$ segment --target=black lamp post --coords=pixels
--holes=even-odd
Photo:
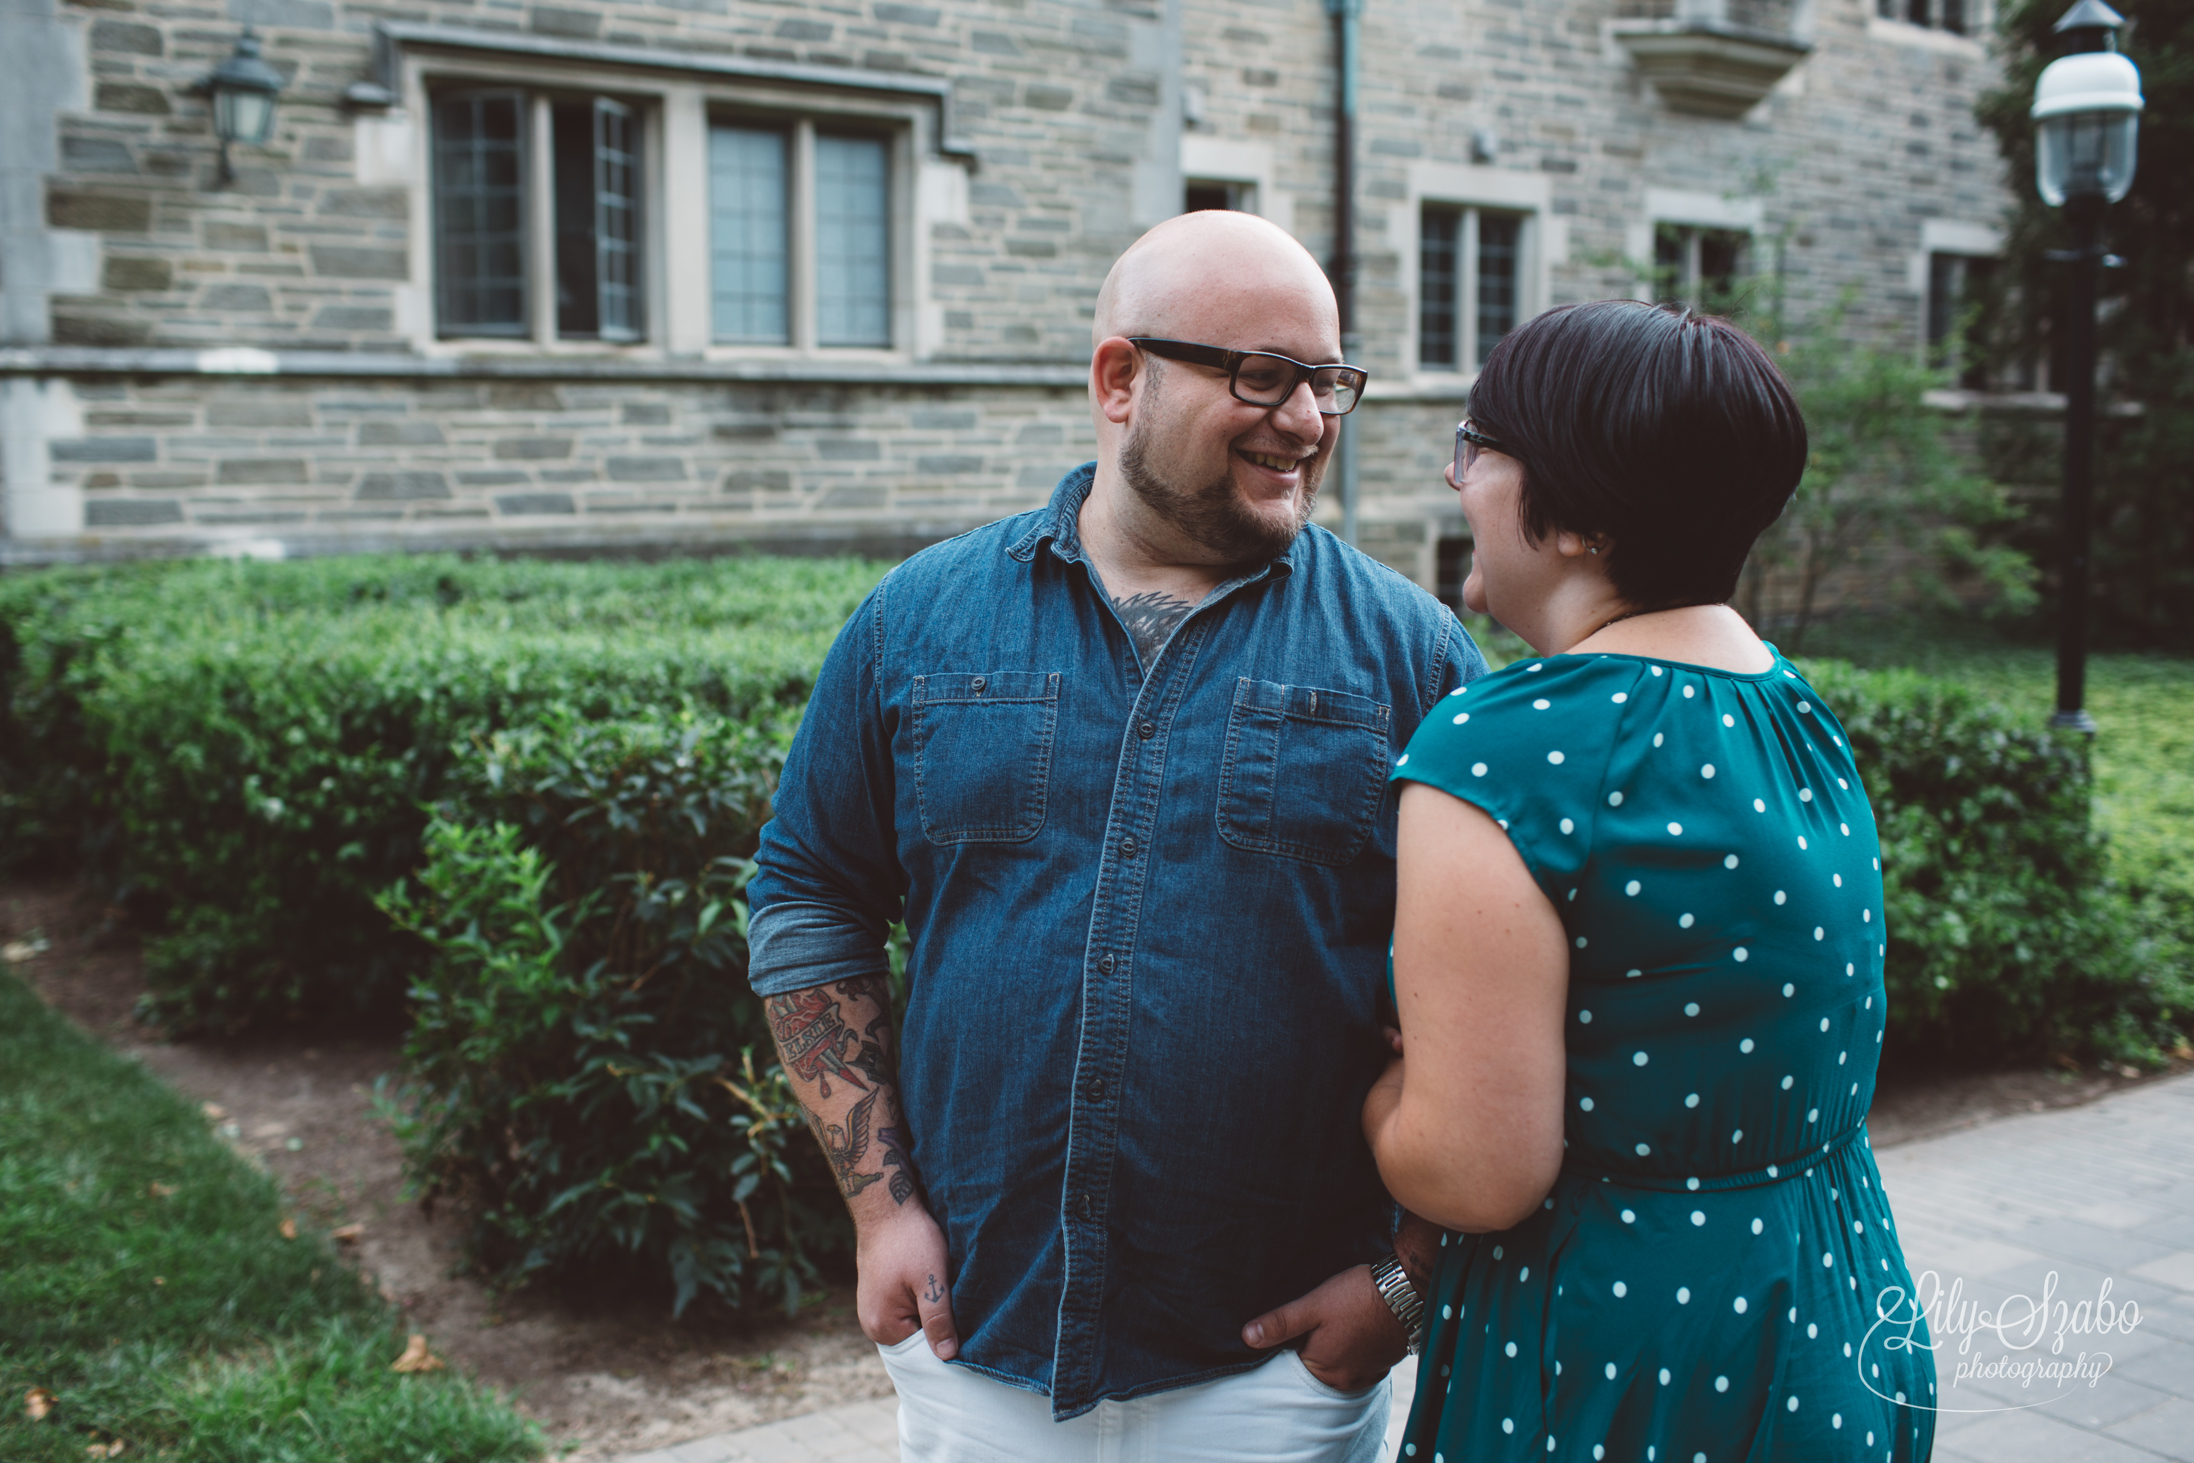
[[[2046,68],[2038,81],[2031,115],[2037,123],[2037,189],[2045,204],[2064,208],[2076,247],[2048,255],[2070,266],[2065,315],[2066,405],[2063,470],[2061,616],[2058,656],[2057,707],[2050,725],[2092,734],[2096,725],[2083,708],[2087,628],[2091,579],[2091,515],[2094,451],[2095,315],[2102,258],[2102,209],[2124,197],[2134,177],[2138,116],[2143,104],[2137,68],[2115,50],[2115,33],[2124,20],[2102,0],[2078,0],[2055,26],[2068,51]]]
[[[211,97],[215,132],[220,144],[220,179],[224,184],[235,179],[230,159],[230,144],[240,142],[255,146],[264,145],[272,130],[277,96],[286,84],[281,73],[261,58],[261,41],[248,26],[236,43],[234,52],[200,83],[199,89]]]

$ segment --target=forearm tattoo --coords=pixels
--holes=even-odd
[[[848,1199],[882,1179],[893,1202],[904,1205],[916,1190],[897,1122],[896,1075],[891,1055],[888,997],[880,981],[862,979],[766,997],[765,1011],[781,1057],[807,1113],[809,1124],[829,1162],[839,1189]],[[825,1104],[840,1093],[832,1086],[833,1079],[863,1094],[835,1122]],[[880,1012],[857,1033],[847,1022],[845,1007],[871,1004]],[[875,1169],[864,1168],[873,1152],[877,1159]]]

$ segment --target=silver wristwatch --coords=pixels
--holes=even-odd
[[[1417,1292],[1397,1259],[1390,1256],[1371,1265],[1371,1277],[1382,1298],[1406,1333],[1408,1350],[1414,1356],[1421,1351],[1425,1334],[1423,1308]]]

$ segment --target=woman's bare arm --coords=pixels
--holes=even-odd
[[[1365,1103],[1365,1131],[1388,1189],[1404,1208],[1453,1229],[1485,1233],[1510,1228],[1542,1201],[1561,1167],[1568,949],[1560,918],[1497,823],[1481,809],[1427,785],[1410,783],[1401,793],[1394,968],[1405,1055],[1395,1059]]]

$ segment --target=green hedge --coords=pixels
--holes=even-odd
[[[1908,671],[1859,672],[1837,662],[1818,662],[1806,673],[1845,726],[1880,825],[1889,945],[1886,974],[1892,1016],[1884,1059],[1892,1066],[1980,1065],[2061,1055],[2154,1065],[2194,1027],[2194,973],[2188,969],[2186,935],[2159,906],[2138,904],[2108,878],[2105,843],[2090,825],[2092,781],[2086,739],[2032,725],[1954,683]]]
[[[723,560],[651,566],[474,561],[429,556],[334,559],[280,565],[210,562],[0,576],[0,856],[19,869],[85,857],[148,918],[147,975],[159,1016],[173,1028],[231,1028],[274,1017],[394,1015],[423,952],[376,911],[372,897],[418,864],[425,806],[443,794],[461,747],[502,730],[553,721],[653,716],[680,709],[763,723],[796,718],[830,638],[880,571],[848,561]]]
[[[390,1099],[415,1179],[465,1205],[474,1260],[504,1282],[613,1265],[659,1278],[681,1309],[696,1296],[786,1304],[851,1238],[821,1157],[806,1136],[744,976],[746,862],[786,745],[828,641],[879,573],[876,565],[750,561],[634,567],[420,559],[229,564],[0,576],[0,848],[85,859],[147,910],[158,1009],[176,1026],[378,1011],[411,1013],[404,1075]],[[1845,723],[1883,828],[1894,1062],[2000,1061],[2061,1054],[2151,1063],[2190,1028],[2185,937],[2109,884],[2101,844],[2089,827],[2086,752],[1938,680],[1821,664],[1811,674]]]
[[[691,712],[646,722],[557,723],[496,737],[465,762],[453,794],[426,830],[426,865],[382,900],[394,920],[429,944],[436,958],[412,991],[413,1024],[404,1057],[410,1085],[397,1127],[415,1180],[466,1200],[474,1262],[504,1283],[609,1263],[668,1277],[679,1312],[703,1289],[734,1305],[765,1296],[793,1309],[819,1255],[848,1250],[852,1235],[826,1167],[776,1062],[759,1005],[746,985],[744,882],[787,741],[783,734]]]

